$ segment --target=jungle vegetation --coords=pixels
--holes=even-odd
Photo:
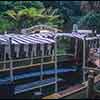
[[[43,24],[47,25],[60,29],[65,32],[70,32],[72,29],[73,24],[78,24],[78,25],[80,29],[91,29],[95,27],[99,34],[100,30],[100,9],[100,1],[0,1],[0,34],[2,34],[6,31],[9,32],[20,33],[21,29],[30,27],[36,25]]]

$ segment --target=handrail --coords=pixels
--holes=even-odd
[[[95,73],[100,73],[100,68],[93,68],[89,67],[91,68],[88,67],[87,68],[83,68],[83,70],[88,71],[89,70],[93,70],[97,72]]]
[[[16,67],[13,67],[12,70],[17,70],[21,69],[26,68],[37,66],[38,66],[42,63],[37,63],[38,64],[34,64],[30,65],[32,64],[29,65]],[[0,69],[0,72],[9,71],[10,69],[11,68],[7,68],[3,69]],[[54,63],[54,61],[48,61],[50,62],[45,62],[42,64],[50,64]]]
[[[15,62],[28,60],[38,59],[42,57],[40,56],[36,57],[30,58],[16,59],[12,60],[12,62]],[[56,56],[67,56],[65,55],[73,56],[73,54],[59,54]],[[5,61],[0,61],[0,64],[7,63],[11,62],[9,61],[11,60],[7,60]],[[51,55],[49,56],[44,56],[41,58],[51,57],[55,55]]]
[[[22,66],[21,65],[16,67],[14,66],[13,65],[13,70],[17,70],[31,67],[39,66],[41,63],[37,63],[35,64],[34,62],[33,64],[29,64]],[[37,57],[35,58],[30,58],[18,59],[11,61],[13,62],[22,61],[34,59],[39,58],[41,57]],[[0,70],[0,72],[9,71],[11,69],[7,68],[3,68],[3,66]],[[42,63],[44,64],[50,64],[55,62],[51,60],[52,61],[46,61]],[[4,62],[5,61],[1,62],[0,63],[4,64],[2,63],[6,64],[4,63],[10,63],[10,61],[6,61]],[[68,54],[59,54],[56,56],[66,55]],[[51,56],[43,56],[46,57],[53,57]],[[72,56],[74,55],[70,54],[68,55]],[[53,56],[54,56],[54,55],[53,54]]]

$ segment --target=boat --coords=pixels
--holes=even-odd
[[[46,96],[45,96],[41,99],[100,99],[100,93],[99,89],[100,85],[100,73],[99,75],[100,71],[100,48],[90,48],[89,54],[90,52],[88,59],[89,59],[88,62],[87,67],[84,68],[83,66],[83,70],[85,73],[85,71],[87,72],[88,76],[88,79],[87,80],[82,82],[82,83],[77,84],[66,89],[50,95]],[[91,71],[92,72],[92,76],[91,73],[89,77],[89,74]],[[87,69],[89,71],[86,71]],[[89,93],[90,91],[90,95]],[[94,73],[96,74],[93,74]]]
[[[54,88],[54,93],[58,93],[59,92],[58,88],[59,89],[58,84],[62,88],[63,85],[64,87],[65,82],[62,77],[62,72],[65,79],[67,83],[68,81],[66,78],[66,76],[70,75],[71,76],[72,75],[77,78],[77,76],[82,78],[83,78],[81,82],[82,84],[82,81],[86,82],[85,76],[86,76],[83,70],[87,63],[86,61],[88,57],[87,57],[86,53],[88,53],[88,49],[86,52],[86,41],[90,41],[95,40],[96,42],[92,45],[92,43],[88,42],[90,47],[91,46],[96,47],[96,43],[98,42],[98,38],[96,36],[92,37],[86,37],[86,34],[75,33],[71,32],[73,33],[57,33],[53,39],[45,37],[44,37],[40,34],[22,35],[16,34],[18,35],[10,34],[0,35],[0,38],[2,51],[4,51],[0,57],[4,59],[1,59],[0,65],[1,67],[0,72],[1,74],[0,79],[1,85],[3,88],[3,84],[6,83],[10,83],[10,85],[6,85],[6,87],[11,88],[7,90],[7,88],[1,89],[1,91],[5,91],[3,93],[8,96],[11,94],[11,97],[14,96],[20,95],[20,93],[23,97],[23,94],[36,89],[40,89],[38,90],[43,93],[42,90],[48,86],[53,86]],[[57,54],[57,45],[56,40],[58,37],[62,37],[63,36],[76,39],[75,40],[75,48],[74,46],[75,51],[74,54],[69,53],[67,54]],[[78,51],[79,49],[78,50],[79,41],[82,41],[83,45],[83,47],[80,52],[83,52],[82,58]],[[77,82],[75,83],[74,84],[69,82],[70,87],[73,84],[73,85],[77,84]],[[80,70],[81,68],[81,72],[77,70],[79,69]],[[82,75],[83,76],[80,76],[80,72]],[[58,65],[60,66],[58,69]],[[2,97],[2,93],[0,96]],[[62,90],[62,89],[60,90],[61,92]],[[12,90],[11,92],[9,91]],[[79,67],[80,65],[80,69]]]

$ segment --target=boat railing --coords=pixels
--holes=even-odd
[[[12,60],[13,62],[17,62],[17,61],[25,61],[26,60],[38,59],[41,58],[41,56],[33,57],[33,58],[22,58],[22,59],[14,59]],[[73,54],[57,54],[57,56],[73,56]],[[9,63],[10,62],[10,60],[6,60],[6,61],[0,61],[0,65],[1,63]],[[52,57],[52,55],[49,55],[49,56],[43,56],[42,58],[46,58],[46,57]],[[54,56],[54,55],[53,55]]]
[[[25,68],[33,66],[37,66],[41,64],[41,57],[44,61],[43,64],[49,64],[54,63],[55,59],[54,61],[54,55],[47,55],[43,56],[42,57],[40,56],[33,57],[31,58],[27,57],[29,58],[17,59],[12,59],[13,66],[14,68],[12,69],[17,69],[18,66],[18,69],[23,68]],[[9,63],[10,65],[11,60],[7,60],[5,61],[0,61],[0,67],[1,65],[0,71],[1,71],[5,70],[9,68]],[[57,54],[57,57],[67,56],[73,57],[75,55],[71,54]],[[63,62],[64,60],[64,59],[67,60],[63,57]],[[32,60],[32,64],[31,62]],[[16,65],[16,63],[17,63],[17,64]],[[8,65],[7,66],[7,64],[8,64]],[[2,68],[2,66],[3,66],[3,67]]]

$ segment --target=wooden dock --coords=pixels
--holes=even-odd
[[[68,99],[78,99],[87,98],[87,91],[86,93],[87,90],[86,89],[88,85],[88,81],[84,82],[86,83],[79,84],[72,87],[68,89],[61,91],[57,93],[55,93],[51,95],[41,98],[44,99],[59,99],[63,98]],[[95,83],[98,83],[100,80],[100,75],[99,75],[95,77]]]

